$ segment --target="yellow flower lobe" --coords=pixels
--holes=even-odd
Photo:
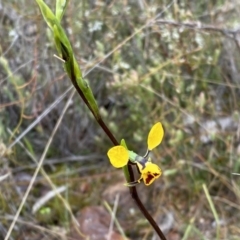
[[[159,122],[154,125],[153,126],[150,131],[148,137],[148,142],[147,140],[148,146],[148,150],[150,150],[150,151],[154,148],[158,146],[161,142],[163,138],[164,134],[164,131],[161,123]]]
[[[145,184],[146,185],[148,186],[149,185],[156,179],[160,177],[162,173],[161,169],[158,167],[159,166],[150,162],[147,162],[145,168],[143,168],[141,172],[142,176],[141,176]]]
[[[107,154],[109,158],[112,165],[116,168],[120,168],[126,165],[128,161],[129,157],[129,156],[128,152],[126,148],[122,146],[115,146],[110,149],[109,150]]]

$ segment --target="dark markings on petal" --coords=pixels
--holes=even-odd
[[[150,184],[151,180],[155,177],[150,174],[148,174],[147,178],[146,178],[146,183],[148,185]],[[148,172],[149,173],[149,172]]]
[[[159,176],[161,174],[157,173],[152,174],[155,176]]]

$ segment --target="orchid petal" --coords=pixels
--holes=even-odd
[[[141,178],[139,179],[143,179],[144,182],[147,186],[154,182],[154,180],[160,177],[162,173],[162,170],[158,167],[159,166],[150,162],[148,162],[144,165],[146,166],[141,166],[141,164],[137,164],[138,167],[140,172],[141,172]]]
[[[116,146],[109,149],[109,150],[107,154],[109,158],[112,165],[116,168],[120,168],[126,165],[128,161],[129,157],[128,151],[125,147],[121,146]]]
[[[148,136],[148,150],[151,150],[159,145],[162,141],[164,135],[164,131],[161,123],[159,122],[155,124],[151,129]]]

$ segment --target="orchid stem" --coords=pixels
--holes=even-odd
[[[56,1],[56,14],[53,13],[43,0],[36,0],[37,3],[46,22],[53,33],[54,41],[58,52],[60,56],[64,63],[64,67],[72,83],[76,89],[78,93],[84,102],[92,113],[98,123],[108,137],[115,146],[119,145],[119,143],[114,136],[103,120],[100,113],[98,108],[97,103],[91,89],[87,82],[83,79],[81,70],[74,55],[72,47],[70,42],[65,32],[60,23],[67,6],[68,1]],[[129,190],[138,207],[149,222],[155,230],[158,235],[162,240],[167,240],[161,230],[152,217],[148,212],[142,203],[138,195],[137,190],[135,186],[129,188]],[[126,169],[129,171],[129,177],[130,182],[134,182],[134,175],[132,167],[129,162]]]

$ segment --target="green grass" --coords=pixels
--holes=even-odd
[[[201,1],[194,5],[189,1],[184,1],[180,6],[176,3],[167,8],[168,1],[111,1],[107,4],[103,1],[70,1],[62,22],[68,34],[78,61],[85,73],[92,69],[86,77],[89,81],[105,119],[118,139],[124,138],[130,149],[145,154],[147,134],[150,128],[157,120],[162,122],[166,133],[161,146],[153,152],[153,159],[163,170],[163,176],[150,187],[138,186],[143,202],[159,223],[167,222],[167,216],[173,213],[174,219],[166,229],[167,239],[172,239],[174,234],[181,239],[238,239],[240,232],[239,190],[240,178],[231,172],[240,173],[239,142],[238,126],[239,118],[239,50],[234,41],[219,31],[206,30],[195,27],[174,26],[170,21],[187,23],[196,21],[223,29],[235,29],[238,22],[239,4],[232,5],[225,1]],[[79,97],[75,94],[55,134],[43,160],[43,171],[38,176],[17,222],[18,230],[13,231],[12,238],[17,239],[27,229],[35,234],[41,233],[38,226],[47,230],[53,227],[69,230],[71,210],[75,215],[87,206],[104,205],[101,194],[119,183],[123,183],[121,172],[112,168],[107,160],[106,151],[112,146],[107,138],[99,128]],[[27,3],[14,0],[3,4],[4,12],[0,10],[1,38],[0,48],[2,55],[0,65],[0,142],[6,147],[59,98],[71,84],[62,68],[62,63],[52,55],[56,53],[51,37],[34,1]],[[10,172],[9,177],[0,183],[0,193],[1,237],[5,235],[17,210],[45,148],[55,126],[69,97],[69,94],[58,104],[21,139],[12,149],[12,153],[0,158],[0,176]],[[127,237],[131,239],[150,239],[153,233],[135,206],[123,200],[121,195],[116,218]],[[68,191],[62,195],[62,201],[57,195],[42,207],[42,211],[32,215],[31,210],[34,203],[52,189],[57,186],[68,185]],[[146,24],[164,9],[160,18],[169,22],[164,24],[155,22],[148,26]],[[50,210],[50,214],[42,216],[45,209]],[[203,184],[207,185],[207,192],[203,190]],[[27,224],[34,221],[34,227]],[[50,240],[52,233],[47,231]],[[13,42],[14,36],[18,36],[17,40]],[[105,60],[97,65],[106,56]],[[112,51],[112,55],[106,55]]]

